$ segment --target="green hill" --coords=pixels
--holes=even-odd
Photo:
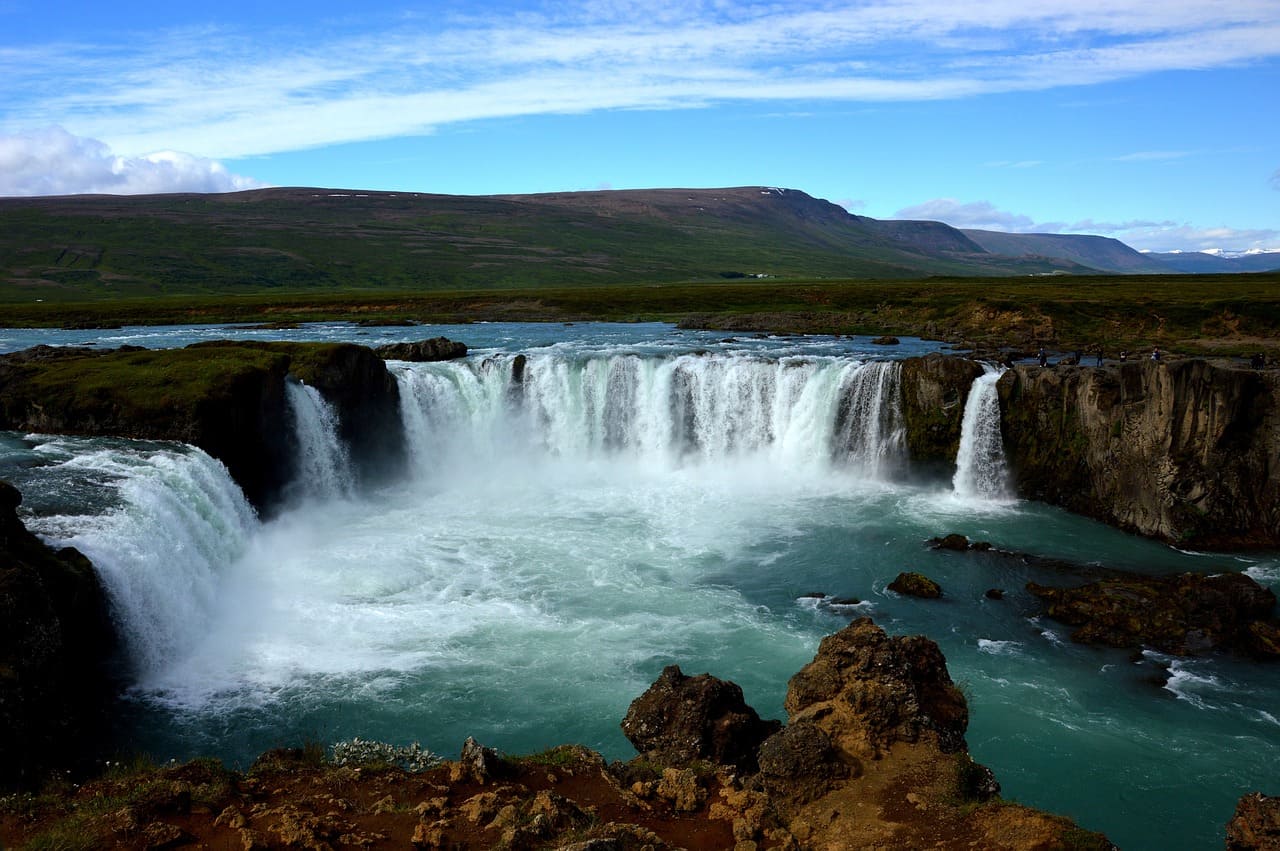
[[[93,196],[0,199],[0,301],[63,301],[130,296],[376,289],[414,291],[653,283],[758,277],[859,278],[901,279],[932,275],[1014,275],[1087,270],[1074,262],[1044,258],[1008,258],[986,252],[958,231],[934,222],[877,222],[794,190],[749,187],[729,189],[609,191],[518,196],[458,196],[300,188],[259,190],[217,195]]]

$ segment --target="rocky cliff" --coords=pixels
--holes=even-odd
[[[962,358],[932,354],[903,360],[901,377],[903,416],[907,447],[914,468],[949,475],[953,472],[960,439],[964,405],[972,382],[984,372],[979,362]]]
[[[85,752],[84,743],[95,738],[104,722],[103,711],[110,692],[107,660],[115,643],[104,594],[90,561],[72,547],[54,551],[28,532],[16,514],[22,495],[8,483],[0,481],[0,786],[28,785],[40,779],[41,771],[54,766],[66,766]]]
[[[199,447],[224,463],[252,503],[260,509],[271,508],[294,473],[295,445],[285,383],[292,378],[316,386],[337,411],[340,430],[360,474],[372,478],[395,470],[403,456],[403,436],[399,425],[398,388],[383,361],[367,348],[347,344],[240,343],[218,341],[169,350],[122,349],[104,350],[39,347],[0,358],[0,428],[63,434],[115,436],[183,441]]]
[[[1280,372],[1248,369],[1202,358],[1164,362],[1143,361],[1102,367],[1064,366],[1045,368],[1019,365],[999,381],[1005,443],[1019,496],[1042,500],[1132,531],[1183,544],[1211,547],[1280,547]]]

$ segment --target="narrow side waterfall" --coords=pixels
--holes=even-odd
[[[56,546],[75,546],[93,561],[103,582],[134,673],[142,678],[188,650],[208,630],[222,574],[243,553],[258,524],[253,511],[223,465],[197,449],[179,446],[160,448],[117,441],[98,449],[94,441],[77,440],[76,453],[48,470],[54,481],[78,480],[109,494],[112,506],[99,513],[39,517],[30,522],[34,532]]]
[[[966,400],[962,423],[961,437],[956,460],[956,471],[953,478],[953,490],[958,496],[983,499],[999,499],[1008,497],[1008,474],[1001,433],[1001,417],[996,384],[1003,372],[989,365],[984,365],[986,372],[974,380]]]
[[[536,354],[527,356],[518,375],[513,373],[514,356],[497,356],[482,360],[396,366],[403,420],[411,455],[418,470],[428,470],[446,455],[482,460],[513,452],[536,452],[560,459],[620,456],[655,464],[718,462],[736,458],[761,458],[795,467],[827,468],[834,462],[872,478],[890,473],[903,445],[897,363],[864,363],[846,358],[786,358],[770,360],[746,356],[684,355],[673,357],[646,357],[624,354],[577,358]]]
[[[354,490],[354,477],[348,452],[337,432],[337,416],[332,406],[325,400],[317,389],[301,382],[290,380],[287,384],[287,396],[292,412],[297,448],[297,474],[290,487],[291,495],[296,499],[328,499],[352,496]]]

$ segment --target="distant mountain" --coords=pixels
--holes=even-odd
[[[996,254],[1027,259],[1046,258],[1071,261],[1100,271],[1127,274],[1159,274],[1173,271],[1169,266],[1137,251],[1119,240],[1100,236],[1056,234],[1029,234],[963,229],[962,233],[986,251]]]
[[[1280,270],[1280,252],[1267,252],[1228,256],[1198,252],[1167,252],[1165,253],[1150,253],[1145,255],[1180,273],[1195,274],[1261,272]]]
[[[933,275],[982,276],[1092,271],[1093,264],[1046,253],[1003,256],[951,227],[937,222],[876,221],[798,191],[767,186],[723,189],[626,190],[499,196],[462,196],[304,188],[269,189],[216,195],[84,196],[0,199],[0,298],[18,299],[361,288],[431,290],[653,283],[750,277],[911,278]]]

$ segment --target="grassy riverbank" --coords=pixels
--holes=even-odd
[[[741,282],[437,291],[256,292],[217,296],[165,296],[58,302],[0,302],[0,323],[7,326],[106,327],[115,325],[345,320],[379,322],[562,321],[670,321],[711,328],[811,333],[902,334],[1020,347],[1138,349],[1153,345],[1188,353],[1241,354],[1280,349],[1280,273],[1244,275],[1194,276],[1111,276],[1012,278],[935,278],[906,281],[841,280],[772,280]]]

